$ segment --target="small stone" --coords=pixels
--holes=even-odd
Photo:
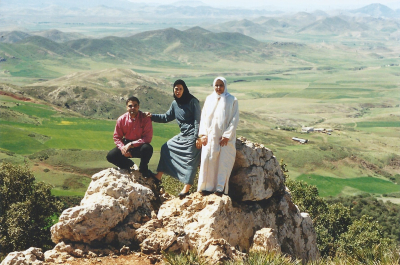
[[[130,251],[130,248],[126,246],[124,246],[120,249],[120,253],[123,255],[127,255]]]

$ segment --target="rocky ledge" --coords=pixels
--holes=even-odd
[[[37,265],[43,261],[61,263],[74,258],[121,254],[134,250],[153,256],[156,261],[164,250],[177,252],[194,251],[216,263],[226,260],[242,258],[250,251],[278,251],[305,261],[316,260],[319,256],[316,241],[316,236],[311,219],[307,213],[300,213],[298,208],[292,201],[290,192],[284,185],[285,179],[278,162],[271,151],[262,145],[253,143],[243,138],[238,138],[236,144],[237,151],[235,163],[230,180],[229,196],[224,195],[220,197],[214,194],[203,196],[197,192],[182,199],[161,192],[152,179],[146,179],[137,171],[130,173],[112,169],[106,169],[92,176],[92,181],[80,205],[66,210],[61,215],[58,223],[51,228],[53,242],[57,244],[55,248],[42,254],[39,249],[33,249],[36,254],[27,251],[10,253],[1,265],[14,264],[16,260],[34,259]]]

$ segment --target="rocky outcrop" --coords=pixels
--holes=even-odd
[[[300,213],[298,207],[293,204],[290,193],[284,185],[284,175],[272,151],[261,145],[252,143],[241,137],[236,143],[237,150],[235,163],[230,180],[229,196],[224,195],[220,197],[214,194],[206,196],[196,192],[183,199],[176,198],[167,194],[162,194],[152,179],[145,179],[137,170],[130,173],[112,169],[103,170],[92,177],[92,181],[80,205],[66,210],[62,214],[58,223],[51,228],[53,242],[58,243],[55,249],[45,252],[45,260],[59,262],[73,258],[129,252],[128,246],[158,258],[163,251],[183,252],[193,250],[215,263],[226,260],[243,258],[249,251],[277,251],[305,261],[317,259],[319,255],[316,243],[316,237],[311,218],[305,213]]]
[[[62,241],[84,243],[94,245],[116,244],[117,245],[132,245],[136,229],[156,215],[153,205],[157,201],[154,193],[155,187],[151,188],[152,180],[148,180],[142,177],[141,173],[133,174],[124,174],[115,169],[106,169],[92,176],[92,180],[80,205],[66,210],[61,215],[58,223],[51,228],[52,239],[54,243],[58,243]]]
[[[271,151],[262,145],[252,143],[241,137],[236,143],[237,152],[235,165],[230,180],[229,196],[220,197],[216,195],[202,196],[199,192],[182,199],[176,198],[165,202],[160,208],[156,219],[147,223],[136,231],[136,238],[140,243],[141,249],[144,253],[157,254],[163,251],[179,251],[196,250],[201,254],[215,261],[238,258],[250,250],[269,250],[273,249],[303,260],[314,260],[319,256],[316,244],[316,235],[312,226],[312,222],[308,215],[300,212],[297,206],[293,204],[289,191],[284,186],[284,176],[279,164]]]
[[[176,251],[199,250],[201,254],[209,253],[208,247],[230,250],[224,253],[226,259],[233,259],[241,256],[236,249],[247,253],[250,249],[267,250],[274,249],[303,260],[315,260],[318,256],[316,245],[316,237],[311,220],[306,213],[302,215],[291,201],[290,194],[286,193],[281,196],[274,197],[269,200],[249,203],[235,202],[228,196],[220,197],[214,194],[204,197],[199,193],[195,193],[182,200],[177,198],[166,202],[162,205],[158,213],[157,219],[152,220],[137,230],[137,239],[142,241],[141,246],[142,252],[149,254],[158,254],[162,251]],[[210,246],[210,240],[223,240]]]
[[[8,254],[6,258],[2,261],[1,265],[16,265],[23,264],[38,265],[42,265],[44,260],[44,254],[43,254],[41,249],[32,247],[22,252],[12,252]]]
[[[237,201],[260,201],[269,199],[275,193],[283,194],[285,190],[284,182],[285,178],[283,173],[277,160],[273,155],[272,151],[264,147],[264,145],[250,142],[243,138],[238,138],[236,144],[236,149],[237,149],[235,162],[229,184],[229,196]]]

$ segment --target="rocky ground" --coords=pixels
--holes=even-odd
[[[73,260],[67,261],[62,264],[69,265],[90,265],[95,264],[100,265],[98,264],[107,265],[131,265],[133,264],[138,265],[161,264],[163,262],[153,260],[150,256],[144,255],[139,252],[126,255],[119,255],[121,256],[116,255],[104,257],[86,258],[74,258]],[[44,263],[50,265],[55,265],[60,263],[48,262]]]

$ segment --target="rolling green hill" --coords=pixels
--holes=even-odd
[[[125,100],[131,96],[137,96],[141,101],[141,106],[143,110],[159,113],[164,112],[168,109],[173,99],[172,94],[164,91],[171,87],[169,83],[163,80],[154,78],[140,74],[128,69],[105,69],[105,70],[94,72],[80,72],[45,82],[35,83],[20,89],[26,94],[35,98],[39,98],[62,108],[69,109],[88,117],[115,119],[125,112]],[[170,98],[170,100],[165,99]]]
[[[37,58],[40,56],[53,56],[74,57],[80,57],[81,55],[77,53],[72,49],[70,49],[64,45],[53,41],[47,38],[39,36],[33,36],[24,39],[18,42],[18,46],[27,50],[31,53],[37,54]]]
[[[63,32],[59,30],[53,29],[51,30],[49,30],[34,32],[31,34],[38,36],[44,37],[51,40],[55,42],[62,43],[73,40],[85,38],[85,35],[78,33],[71,32],[73,33],[65,32]]]
[[[0,42],[3,43],[15,43],[20,41],[30,36],[32,36],[31,35],[25,32],[19,31],[11,31],[9,32],[0,32],[0,37],[1,35]]]
[[[366,31],[370,28],[366,26],[355,22],[349,22],[345,20],[340,17],[329,17],[317,21],[299,30],[299,32],[308,33],[320,33],[324,34],[329,33],[342,34],[349,31]]]

